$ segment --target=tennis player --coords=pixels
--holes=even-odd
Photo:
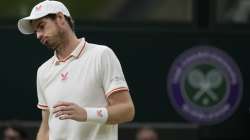
[[[37,38],[41,43],[54,51],[54,55],[48,60],[40,66],[37,72],[37,85],[38,103],[37,107],[42,111],[42,121],[37,136],[37,140],[118,140],[118,124],[130,121],[134,118],[135,110],[129,91],[119,60],[111,49],[106,46],[89,43],[83,38],[78,38],[74,31],[74,25],[70,13],[63,3],[57,1],[47,0],[35,5],[29,16],[18,20],[18,28],[22,34],[36,34]]]

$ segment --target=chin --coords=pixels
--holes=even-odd
[[[46,44],[45,46],[50,49],[55,50],[56,46],[55,48],[53,45]]]

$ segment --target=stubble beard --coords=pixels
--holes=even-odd
[[[60,50],[61,50],[61,47],[63,43],[63,39],[62,41],[63,37],[63,32],[62,31],[58,31],[51,40],[48,40],[47,45],[46,43],[47,48],[52,49],[53,51],[57,50],[55,51]]]

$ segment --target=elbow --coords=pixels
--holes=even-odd
[[[128,120],[126,121],[130,122],[133,121],[133,120],[135,116],[135,108],[133,104],[134,103],[130,104],[129,108],[128,109]]]

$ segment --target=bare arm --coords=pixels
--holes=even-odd
[[[107,123],[110,124],[115,124],[122,123],[130,121],[132,121],[134,117],[135,113],[134,105],[130,96],[129,92],[127,91],[120,91],[115,93],[114,93],[109,96],[108,99],[109,104],[107,108],[108,109],[108,113],[109,115]]]
[[[116,92],[111,94],[108,98],[108,104],[107,108],[108,112],[108,118],[107,123],[110,124],[116,124],[131,121],[134,117],[135,111],[133,102],[128,91],[118,91]],[[61,101],[54,105],[53,115],[55,113],[55,117],[59,117],[60,120],[70,119],[78,121],[86,121],[87,119],[87,113],[85,109],[74,103],[70,102]]]
[[[49,140],[49,129],[48,125],[49,111],[46,110],[42,110],[42,120],[37,136],[36,140]]]

